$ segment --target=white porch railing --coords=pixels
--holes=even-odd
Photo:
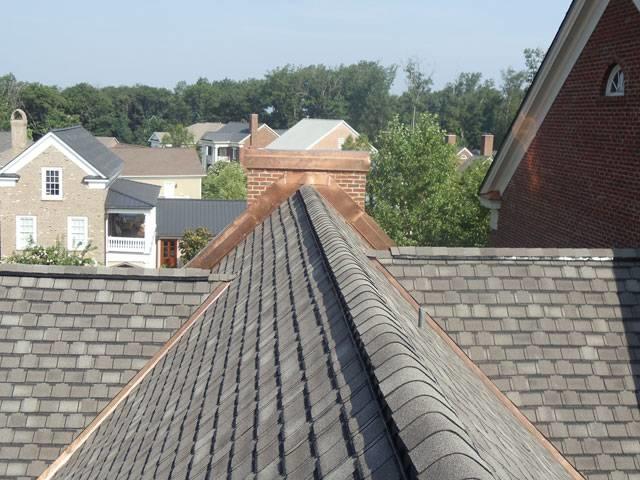
[[[146,242],[144,238],[115,237],[107,237],[107,251],[110,252],[144,253],[146,253]]]

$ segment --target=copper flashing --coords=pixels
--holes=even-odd
[[[144,379],[171,349],[188,331],[204,313],[224,292],[229,287],[229,282],[224,282],[217,286],[213,291],[190,317],[142,368],[120,391],[84,430],[68,445],[51,465],[39,476],[37,480],[47,480],[52,478],[66,463],[71,457],[115,410]]]
[[[436,333],[497,398],[514,416],[523,427],[528,431],[555,460],[563,466],[572,479],[579,480],[586,480],[575,468],[531,422],[520,410],[489,378],[480,368],[439,325],[429,314],[422,309],[424,317],[428,326],[433,329]],[[420,313],[420,305],[413,297],[384,266],[378,259],[370,259],[374,265],[388,280],[411,306]]]
[[[255,169],[301,171],[342,172],[368,172],[371,165],[369,152],[356,151],[324,150],[293,151],[260,149],[241,149],[240,163],[246,169]]]

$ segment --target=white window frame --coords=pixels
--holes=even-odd
[[[79,251],[85,248],[88,243],[88,217],[80,216],[68,216],[67,219],[67,249],[71,251]],[[84,242],[79,245],[72,245],[72,224],[74,220],[82,220],[84,224]]]
[[[29,245],[29,243],[23,243],[21,240],[21,234],[20,227],[22,219],[31,219],[33,222],[33,226],[32,241],[34,245],[37,244],[37,217],[32,215],[16,215],[15,219],[16,223],[16,239],[15,237],[16,250],[25,250]]]
[[[42,167],[41,172],[41,184],[42,200],[62,200],[63,196],[63,169],[60,167]],[[59,195],[47,195],[46,190],[46,175],[48,171],[57,171],[59,180]]]
[[[166,198],[175,198],[176,196],[176,183],[173,181],[166,181],[168,182],[164,182],[163,189],[163,197]]]
[[[623,71],[620,65],[615,65],[611,71],[607,80],[605,95],[611,97],[624,96],[625,84],[625,76]],[[613,83],[617,75],[622,84],[618,91],[612,91]]]

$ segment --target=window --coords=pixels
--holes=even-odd
[[[614,66],[609,75],[606,87],[605,96],[624,96],[624,92],[625,82],[624,73],[619,64]]]
[[[37,241],[37,220],[35,216],[16,216],[16,250],[23,250],[31,244],[35,244]]]
[[[80,250],[86,247],[88,243],[88,221],[87,217],[68,217],[67,236],[67,248],[70,250]]]
[[[62,168],[54,168],[48,167],[42,169],[42,199],[62,199]]]
[[[206,155],[208,156],[212,156],[213,154],[213,146],[206,146]]]
[[[175,195],[176,184],[173,182],[164,182],[163,195],[166,198],[173,198]]]
[[[112,213],[108,213],[108,236],[113,237],[140,238],[145,238],[145,214]]]

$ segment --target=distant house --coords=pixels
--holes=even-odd
[[[162,263],[158,254],[157,217],[168,218],[159,209],[161,194],[200,197],[200,182],[204,172],[193,149],[155,149],[118,144],[110,149],[81,126],[53,130],[31,145],[27,139],[27,121],[25,112],[17,111],[12,114],[10,145],[4,132],[0,137],[3,158],[9,159],[0,167],[0,256],[4,257],[25,250],[30,244],[51,245],[59,241],[71,251],[80,250],[90,244],[95,248],[88,254],[97,262],[110,266],[129,265],[153,268]],[[204,210],[212,219],[202,221],[202,208],[186,202],[179,213],[181,225],[188,229],[202,225],[217,228],[219,223],[213,223],[217,208],[209,206]],[[230,210],[220,206],[221,216],[228,218]],[[173,212],[176,204],[163,204]]]
[[[223,128],[225,124],[218,122],[199,122],[191,125],[187,127],[187,131],[193,135],[194,141],[194,145],[197,144],[204,135],[209,132],[216,132]]]
[[[169,135],[169,132],[158,131],[152,133],[148,140],[149,146],[152,148],[161,148],[170,147],[173,145],[163,143],[164,137]]]
[[[257,114],[252,114],[249,123],[243,122],[232,122],[225,124],[220,130],[207,132],[203,135],[198,143],[198,147],[200,151],[203,166],[207,168],[219,161],[239,161],[240,149],[244,147],[263,148],[278,138],[278,134],[266,124],[259,124]]]
[[[351,137],[355,139],[359,137],[359,133],[343,120],[313,119],[306,118],[301,120],[285,132],[278,138],[265,147],[268,149],[279,150],[341,150],[343,145],[347,138]]]
[[[122,144],[118,144],[112,150],[123,160],[123,170],[120,177],[136,181],[156,185],[161,187],[159,196],[167,198],[188,198],[197,199],[201,198],[201,185],[205,172],[198,157],[196,150],[191,148],[171,148],[161,149]]]
[[[243,200],[236,201],[228,200],[208,200],[158,199],[158,206],[157,231],[158,266],[175,267],[181,265],[180,254],[180,242],[185,231],[199,227],[205,227],[214,235],[218,234],[247,208],[247,202]]]
[[[481,199],[492,211],[492,245],[500,247],[536,247],[637,248],[640,244],[640,175],[638,121],[640,102],[640,56],[640,2],[628,0],[592,1],[574,1],[552,44],[481,188]]]
[[[95,138],[104,145],[108,148],[112,148],[118,145],[119,143],[118,139],[115,137],[96,136]]]
[[[489,159],[492,159],[495,154],[493,149],[494,141],[494,134],[483,134],[481,138],[481,148],[473,151],[466,147],[457,148],[456,158],[457,162],[457,169],[462,172],[478,161]],[[454,134],[447,134],[445,137],[446,143],[455,146],[457,145],[457,136]]]

